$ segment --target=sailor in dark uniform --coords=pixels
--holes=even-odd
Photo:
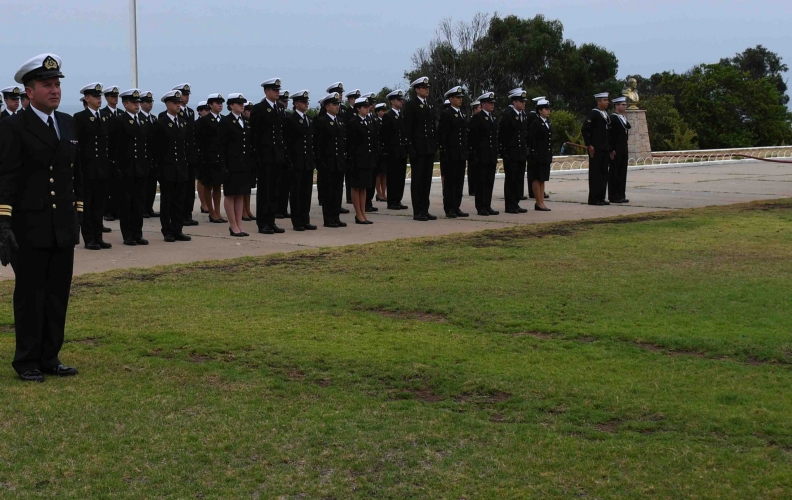
[[[266,97],[252,108],[250,122],[253,132],[254,150],[257,157],[258,171],[257,209],[256,214],[259,233],[264,234],[282,233],[286,231],[276,225],[275,217],[277,211],[278,195],[282,189],[283,175],[287,162],[286,150],[283,136],[286,117],[282,107],[277,103],[282,81],[278,78],[272,78],[261,83]]]
[[[227,171],[223,155],[223,146],[220,142],[220,123],[222,118],[221,113],[225,100],[221,94],[215,93],[208,96],[206,103],[206,113],[195,122],[195,132],[196,144],[200,153],[199,162],[202,172],[202,183],[204,191],[204,203],[207,207],[209,223],[224,223],[229,221],[222,218],[221,213],[222,185],[226,180]],[[252,177],[248,182],[252,190]],[[239,217],[243,215],[242,210]]]
[[[153,207],[156,197],[159,175],[159,171],[153,158],[146,185],[146,197],[144,205],[144,209],[143,218],[148,218],[159,217],[159,213],[155,212]],[[157,117],[152,114],[153,104],[153,92],[144,90],[141,94],[141,99],[139,117],[140,121],[145,121],[152,126],[148,128],[149,132],[153,135],[156,130],[154,126],[157,122]],[[153,139],[150,138],[148,142],[153,143]]]
[[[131,246],[150,244],[143,236],[143,217],[147,180],[151,164],[150,125],[147,121],[143,121],[139,119],[140,89],[129,89],[120,94],[125,113],[114,118],[115,123],[111,133],[112,154],[115,159],[116,167],[122,174],[122,184],[125,197],[122,205],[120,225],[124,245]]]
[[[379,209],[373,205],[374,198],[376,193],[376,184],[380,166],[382,159],[382,155],[379,136],[381,128],[381,116],[386,109],[386,105],[382,102],[380,107],[381,111],[377,111],[376,97],[373,93],[368,95],[370,113],[367,117],[367,122],[371,127],[375,149],[375,165],[371,172],[372,176],[370,184],[367,188],[366,193],[366,203],[365,208],[366,212],[377,212]]]
[[[354,89],[346,94],[345,96],[347,100],[346,105],[341,105],[339,109],[338,117],[345,125],[357,114],[354,109],[354,104],[362,95],[360,89]],[[345,177],[346,193],[346,204],[352,204],[351,187],[348,180]],[[350,211],[342,206],[341,211],[342,215]],[[349,175],[349,170],[344,176]]]
[[[251,208],[251,194],[244,195],[244,207],[242,221],[254,221],[258,218],[253,214]],[[250,117],[253,107],[253,103],[249,101],[244,104],[243,117],[250,124]],[[251,190],[257,186],[257,168],[255,168],[251,174]],[[255,148],[254,150],[254,157],[255,155]]]
[[[63,376],[77,375],[77,369],[61,364],[59,353],[64,341],[64,332],[73,271],[74,247],[79,241],[79,222],[83,209],[82,182],[76,126],[72,117],[57,111],[61,98],[61,59],[55,54],[42,54],[25,62],[16,73],[14,81],[25,86],[31,101],[30,110],[0,121],[0,261],[4,266],[11,262],[16,277],[13,300],[16,349],[12,365],[23,381],[44,382],[44,374]]]
[[[290,169],[285,169],[282,175],[281,184],[281,188],[278,193],[277,206],[275,217],[277,219],[286,219],[291,217],[289,210],[290,191],[292,182],[292,173]],[[293,112],[289,108],[290,91],[282,89],[279,92],[278,104],[281,106],[284,116],[288,117]]]
[[[533,183],[531,161],[530,152],[529,150],[526,165],[528,192],[528,197],[521,196],[521,200],[534,199],[535,197],[533,189]],[[537,112],[535,111],[536,105],[539,101],[547,100],[545,96],[540,96],[532,99],[533,107],[535,109],[530,109],[527,114],[527,125],[526,132],[532,122],[538,118]],[[544,193],[544,198],[549,200],[550,196],[549,193]],[[524,190],[522,192],[524,195]]]
[[[443,176],[443,204],[446,218],[466,217],[470,214],[461,211],[461,204],[464,184],[465,166],[468,159],[468,119],[461,109],[464,93],[462,87],[457,86],[447,91],[444,95],[449,102],[449,106],[441,112],[437,131],[440,154],[441,171]]]
[[[154,160],[160,170],[160,215],[161,229],[165,242],[190,241],[191,237],[183,233],[185,210],[185,197],[189,180],[189,170],[187,162],[187,126],[184,121],[188,119],[184,116],[181,106],[181,91],[174,90],[165,94],[160,100],[166,104],[166,111],[159,115],[153,137],[153,146]]]
[[[206,176],[206,168],[202,160],[203,156],[200,142],[196,137],[195,144],[197,156],[196,165],[196,188],[197,194],[200,204],[200,214],[209,214],[208,203],[206,197],[206,188],[204,180]],[[198,123],[201,118],[209,114],[209,107],[206,100],[199,102],[195,109],[196,113],[196,118],[194,135],[197,137]],[[210,223],[212,218],[210,216]]]
[[[519,203],[524,191],[524,185],[527,151],[527,117],[525,111],[525,106],[527,95],[523,89],[518,88],[510,91],[508,96],[511,103],[502,113],[499,129],[499,146],[505,172],[504,190],[505,206],[505,211],[512,214],[527,213],[526,209],[520,207]]]
[[[107,200],[105,206],[105,213],[104,220],[109,221],[114,221],[120,217],[121,207],[124,197],[123,188],[120,178],[120,174],[116,167],[114,158],[110,157],[111,176],[108,180],[107,185]],[[109,127],[109,131],[112,137],[112,128],[114,125],[113,117],[121,115],[124,111],[117,107],[119,96],[119,87],[114,85],[103,87],[103,94],[107,105],[99,111],[104,121],[108,122]]]
[[[476,160],[478,175],[475,190],[475,205],[479,216],[499,215],[499,212],[492,209],[491,204],[494,181],[497,168],[498,152],[499,148],[498,139],[498,123],[493,114],[495,103],[495,94],[491,92],[486,92],[477,99],[481,104],[483,110],[470,119],[468,139],[471,143],[473,154]]]
[[[609,138],[611,123],[610,116],[607,111],[609,104],[608,92],[594,95],[598,106],[590,112],[581,130],[585,143],[588,148],[589,160],[589,190],[588,205],[611,205],[606,199],[606,193],[609,167],[611,159],[611,150]]]
[[[387,104],[383,103],[376,103],[374,110],[376,116],[375,125],[378,141],[378,158],[374,178],[374,189],[377,202],[387,202],[387,178],[388,156],[388,146],[385,142],[382,132],[383,119],[388,110]]]
[[[194,220],[193,215],[197,187],[196,180],[196,175],[198,159],[198,152],[195,146],[194,128],[196,117],[195,111],[188,106],[192,89],[188,83],[184,83],[174,87],[172,90],[178,90],[181,94],[181,111],[186,134],[188,171],[189,179],[185,187],[184,214],[184,226],[195,226],[200,225],[198,221]]]
[[[325,227],[333,228],[346,227],[346,223],[341,221],[339,215],[343,197],[344,173],[347,167],[346,156],[346,124],[340,119],[339,114],[341,95],[337,93],[330,93],[320,101],[320,105],[325,111],[314,120],[314,147],[316,168],[323,185],[321,205]]]
[[[536,105],[536,112],[539,117],[531,123],[528,133],[528,142],[531,153],[531,177],[533,181],[533,189],[536,201],[535,206],[535,211],[551,211],[545,206],[544,199],[545,183],[549,180],[552,161],[552,144],[553,140],[552,129],[549,119],[551,112],[549,100],[539,100]]]
[[[255,168],[251,127],[247,119],[243,118],[244,106],[247,101],[241,93],[231,93],[228,97],[228,108],[230,112],[220,120],[218,145],[220,149],[219,155],[225,165],[224,195],[225,194],[224,204],[229,221],[229,231],[231,236],[238,237],[246,237],[250,234],[242,230],[242,218],[244,207],[244,196],[250,194],[252,189],[252,173]]]
[[[407,157],[407,142],[403,127],[402,109],[404,104],[404,91],[396,90],[386,95],[391,105],[391,109],[384,114],[380,136],[380,141],[385,150],[387,165],[386,181],[387,185],[387,196],[388,210],[403,210],[409,208],[402,204],[405,185]]]
[[[321,171],[317,171],[317,177],[316,181],[318,200],[320,207],[324,197],[323,189],[324,191],[324,177]],[[336,93],[343,94],[344,88],[342,82],[335,82],[329,86],[326,90],[326,94],[334,94]],[[324,106],[320,106],[317,116],[318,118],[326,113]]]
[[[366,218],[366,190],[371,182],[372,171],[376,163],[376,147],[373,136],[372,126],[368,119],[371,102],[367,97],[362,96],[356,100],[354,107],[357,114],[347,124],[347,154],[349,169],[346,177],[348,184],[352,190],[352,199],[355,212],[355,224],[374,224]]]
[[[84,211],[81,227],[85,248],[91,250],[110,249],[113,245],[103,241],[102,223],[107,193],[107,182],[111,175],[109,156],[109,125],[100,115],[102,84],[95,81],[79,90],[83,96],[84,110],[75,114],[74,118],[79,144],[79,152],[84,188]]]
[[[611,203],[630,203],[626,196],[626,182],[628,167],[629,156],[628,145],[628,139],[631,126],[624,114],[627,108],[626,97],[618,97],[612,101],[615,111],[611,116],[611,124],[609,141],[612,154],[612,158],[609,175],[608,184],[608,198]]]
[[[437,148],[436,127],[436,116],[434,108],[428,100],[430,89],[429,77],[420,77],[412,82],[411,86],[417,95],[404,106],[404,130],[407,140],[411,169],[411,193],[414,215],[413,219],[421,221],[436,220],[437,217],[429,213],[431,189],[434,165],[434,159]]]
[[[295,231],[316,230],[317,226],[310,223],[310,212],[315,164],[313,120],[306,115],[309,105],[309,92],[305,89],[291,95],[295,111],[287,117],[286,122],[285,137],[291,171],[291,220]]]
[[[475,156],[472,152],[472,143],[468,140],[468,147],[469,153],[468,157],[467,170],[468,195],[473,196],[475,195],[475,181],[478,177]],[[471,108],[470,117],[472,117],[481,111],[481,104],[477,101],[473,101],[471,104]]]
[[[0,112],[0,120],[14,115],[19,111],[20,105],[20,97],[22,90],[19,86],[11,86],[1,90],[5,104],[6,109]]]

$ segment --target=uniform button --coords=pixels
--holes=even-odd
[[[50,178],[49,181],[50,183],[54,183],[54,179],[52,178]]]
[[[51,166],[49,167],[51,171],[53,170],[53,166]]]
[[[53,209],[57,208],[55,203],[54,205],[53,203],[52,207]]]

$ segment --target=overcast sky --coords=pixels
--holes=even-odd
[[[785,62],[792,65],[792,36],[788,27],[792,1],[688,1],[558,0],[543,2],[489,0],[442,2],[407,0],[388,2],[315,1],[279,2],[260,0],[236,0],[229,2],[198,0],[138,0],[139,88],[153,91],[157,99],[176,84],[190,82],[194,91],[192,106],[210,93],[241,92],[256,101],[262,97],[261,81],[279,76],[288,90],[310,89],[314,105],[330,83],[341,80],[348,87],[375,92],[401,82],[415,49],[428,43],[442,18],[468,21],[479,11],[530,18],[538,14],[563,21],[565,37],[577,43],[596,43],[614,52],[619,59],[619,77],[638,73],[646,76],[664,70],[684,71],[701,62],[714,62],[760,43],[783,57]],[[26,59],[43,52],[54,52],[63,58],[63,103],[77,103],[79,88],[94,81],[131,88],[129,53],[129,0],[31,0],[0,11],[0,67],[3,71],[0,86],[13,85],[13,74]]]

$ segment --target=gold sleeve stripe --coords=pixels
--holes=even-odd
[[[83,212],[83,208],[82,207],[78,207],[77,210],[79,212]]]
[[[12,211],[12,206],[8,205],[0,205],[0,210],[6,210],[6,209],[10,211],[11,209]]]

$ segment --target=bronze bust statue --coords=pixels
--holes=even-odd
[[[628,109],[635,110],[639,109],[638,105],[640,98],[638,93],[636,89],[637,87],[637,80],[634,78],[630,78],[626,81],[626,85],[622,91],[622,95],[626,97],[628,105]]]

